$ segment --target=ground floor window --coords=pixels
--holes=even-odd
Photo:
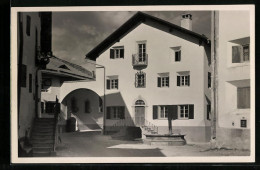
[[[166,106],[159,106],[159,112],[160,110],[159,114],[160,112],[159,117],[160,119],[164,119],[168,118],[168,107]]]
[[[243,109],[250,108],[250,87],[240,87],[238,88],[237,89],[237,108],[239,109]]]
[[[194,105],[192,104],[186,104],[184,105],[154,105],[153,108],[153,119],[168,119],[168,118],[173,120],[178,119],[194,119]]]
[[[106,118],[109,119],[124,119],[125,117],[125,107],[123,106],[110,106],[112,107],[107,107],[107,111],[106,116],[107,114]]]

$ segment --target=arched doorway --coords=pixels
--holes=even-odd
[[[143,126],[145,123],[145,103],[144,101],[139,99],[140,100],[136,100],[135,105],[135,125],[138,126]]]

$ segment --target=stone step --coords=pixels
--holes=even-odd
[[[54,128],[45,128],[43,129],[39,128],[35,128],[34,127],[33,132],[38,132],[42,133],[40,132],[44,133],[47,132],[45,133],[49,132],[53,132],[54,130]]]
[[[31,142],[33,144],[43,144],[41,143],[49,144],[53,144],[54,140],[52,139],[47,139],[43,140],[39,139],[32,139]]]
[[[34,143],[33,145],[32,143],[32,148],[53,148],[53,143],[47,144],[49,143]]]
[[[49,153],[53,151],[53,147],[48,147],[50,148],[33,148],[33,153]]]
[[[54,136],[52,135],[34,135],[30,138],[33,140],[37,139],[36,140],[38,139],[39,140],[47,140],[45,139],[53,140],[54,138]]]

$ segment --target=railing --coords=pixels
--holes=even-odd
[[[148,64],[148,54],[144,53],[139,53],[137,54],[133,54],[132,57],[132,65],[135,66],[147,66]]]
[[[60,109],[60,104],[59,104],[57,96],[56,95],[55,109],[54,122],[55,120],[54,129],[54,134],[53,132],[54,138],[53,151],[55,151],[56,146],[58,142],[58,124]]]
[[[158,127],[147,120],[143,117],[126,117],[125,119],[121,119],[114,124],[113,126],[115,127],[119,127],[124,126],[122,127],[131,126],[135,126],[144,128],[145,130],[153,132],[158,133]]]

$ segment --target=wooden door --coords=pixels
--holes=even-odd
[[[136,106],[135,109],[135,124],[136,126],[140,126],[144,125],[145,121],[145,107],[143,106]]]

